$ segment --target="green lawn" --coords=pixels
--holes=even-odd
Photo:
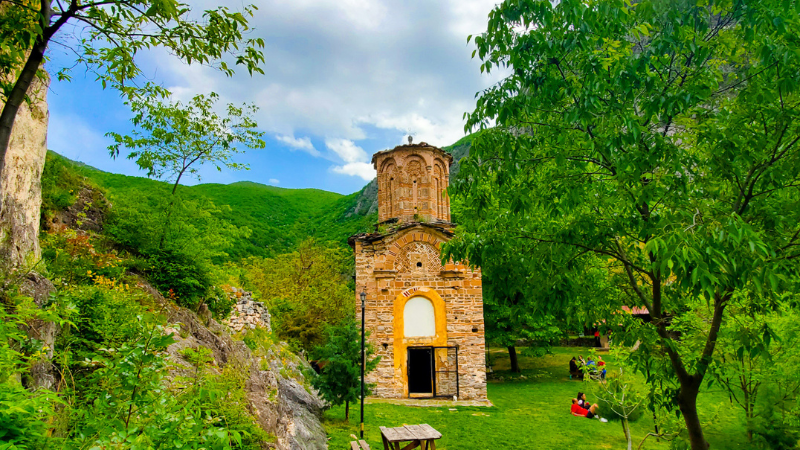
[[[569,358],[581,352],[586,355],[586,349],[555,348],[554,354],[539,358],[520,357],[524,379],[510,373],[507,354],[500,349],[492,350],[496,375],[504,379],[490,381],[487,391],[494,407],[456,407],[454,412],[450,407],[420,407],[379,404],[365,405],[365,437],[374,450],[382,449],[379,426],[427,423],[443,433],[443,438],[437,441],[437,449],[521,449],[525,448],[548,449],[624,449],[626,444],[620,423],[613,421],[606,423],[572,416],[569,412],[570,400],[581,390],[586,390],[582,382],[569,380],[567,372]],[[726,396],[719,392],[702,393],[700,408],[704,421],[719,416],[705,432],[713,448],[737,449],[747,448],[745,435],[739,420],[739,411],[731,408]],[[351,407],[351,423],[344,422],[344,407],[335,407],[325,413],[325,426],[330,437],[329,446],[332,450],[349,448],[350,434],[357,434],[359,417],[358,406]],[[645,416],[632,425],[635,448],[647,432],[653,429],[652,417]],[[644,447],[648,449],[668,449],[668,444],[648,440]],[[613,360],[608,363],[613,368]]]

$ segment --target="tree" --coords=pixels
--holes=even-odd
[[[75,65],[83,65],[105,87],[110,86],[131,99],[139,92],[134,82],[142,73],[136,58],[143,51],[159,46],[186,63],[197,63],[214,66],[229,76],[235,72],[223,58],[230,55],[237,65],[244,65],[250,73],[264,71],[259,66],[265,59],[260,49],[265,45],[262,39],[243,39],[250,28],[247,22],[257,8],[253,5],[245,6],[241,12],[233,12],[223,6],[207,10],[198,18],[188,5],[176,0],[153,2],[138,0],[101,0],[85,2],[74,0],[66,2],[47,0],[4,0],[0,41],[4,50],[2,57],[3,67],[2,98],[5,102],[0,115],[0,173],[3,166],[14,122],[19,108],[26,99],[31,83],[40,71],[50,42],[57,38],[75,52]],[[56,76],[60,79],[69,79],[71,67],[60,70]]]
[[[312,380],[312,384],[319,392],[325,400],[334,405],[345,404],[345,420],[349,420],[349,403],[358,401],[361,396],[361,364],[361,330],[353,317],[349,317],[338,325],[327,327],[326,332],[327,337],[325,345],[315,347],[312,353],[312,358],[321,364],[321,373]],[[374,349],[368,341],[365,350],[365,375],[371,372],[378,366],[380,356],[373,357]],[[365,385],[365,395],[369,395],[371,391],[371,385]]]
[[[310,351],[324,341],[326,325],[335,325],[346,318],[354,315],[355,295],[353,289],[347,286],[347,278],[342,272],[351,256],[348,252],[341,248],[319,243],[312,239],[307,239],[300,244],[296,251],[268,259],[251,257],[242,263],[246,272],[245,285],[253,287],[265,302],[272,316],[272,325],[279,337],[296,347]]]
[[[171,200],[166,212],[159,247],[163,248],[175,200],[175,195],[180,182],[185,174],[199,179],[198,168],[208,162],[221,171],[223,167],[236,170],[249,168],[232,160],[233,155],[242,151],[237,144],[250,148],[264,148],[263,133],[256,130],[257,125],[251,116],[259,110],[254,104],[237,107],[232,104],[227,104],[227,114],[222,118],[213,110],[219,96],[212,92],[209,96],[197,95],[186,106],[179,101],[173,103],[160,101],[154,94],[128,102],[135,114],[131,121],[136,128],[129,137],[113,132],[106,133],[116,142],[108,148],[113,158],[119,156],[121,146],[131,150],[127,157],[134,160],[140,168],[147,171],[148,177],[167,180],[173,183]]]
[[[639,394],[636,390],[634,381],[621,367],[615,377],[613,374],[608,379],[595,384],[595,390],[602,410],[608,409],[617,418],[621,421],[622,426],[627,442],[627,450],[632,450],[632,440],[630,426],[630,422],[638,419],[641,415],[641,407],[646,397]]]
[[[771,391],[770,403],[779,404],[794,399],[800,391],[800,378],[796,373],[795,366],[800,354],[800,336],[797,330],[798,314],[785,302],[780,302],[778,310],[755,313],[751,312],[767,306],[761,297],[750,293],[735,296],[726,313],[726,324],[720,331],[718,356],[709,373],[728,395],[733,405],[738,405],[744,412],[747,430],[748,441],[752,441],[755,428],[760,414],[764,412],[757,409],[761,394],[766,388]],[[696,326],[697,321],[709,319],[702,314],[688,316],[686,321],[676,325],[681,329]]]
[[[503,228],[504,222],[490,219],[510,215],[509,207],[490,198],[485,204],[473,203],[458,205],[461,223],[457,231],[458,237],[443,246],[443,260],[469,254],[469,263],[482,269],[486,341],[508,348],[512,372],[520,372],[515,344],[521,340],[530,342],[528,350],[540,355],[548,352],[552,342],[562,337],[567,329],[583,329],[585,325],[591,326],[611,317],[621,306],[618,289],[610,281],[603,260],[585,252],[566,252],[554,247],[546,258],[537,257],[543,249],[532,242],[518,240],[517,230]],[[554,306],[546,310],[537,306],[543,301]],[[580,272],[582,276],[574,277],[572,272]]]
[[[500,230],[510,231],[507,238],[538,244],[528,257],[546,259],[559,250],[569,254],[590,253],[607,260],[609,272],[624,274],[633,303],[647,308],[654,322],[619,336],[628,341],[647,340],[646,358],[667,354],[669,374],[678,386],[669,399],[682,413],[693,450],[708,448],[697,412],[697,395],[713,360],[725,309],[736,293],[751,286],[768,297],[785,289],[784,280],[797,275],[800,213],[800,54],[795,32],[800,26],[800,6],[777,1],[684,1],[677,3],[567,0],[563,1],[507,0],[490,12],[487,33],[474,38],[482,72],[502,67],[511,74],[480,94],[474,112],[466,114],[466,129],[487,129],[477,137],[450,191],[465,204],[476,204],[477,218]],[[668,329],[674,315],[683,313],[696,301],[703,301],[711,320],[692,332],[704,337],[700,352],[690,355],[678,353],[675,336]],[[483,235],[465,233],[456,257],[474,262]],[[499,203],[508,214],[488,217],[493,202]],[[546,311],[559,306],[538,297],[536,307]],[[567,267],[549,273],[563,276]]]
[[[521,340],[527,341],[531,349],[540,354],[548,352],[552,342],[565,334],[558,325],[556,317],[551,314],[540,314],[530,305],[535,302],[531,300],[527,287],[536,274],[528,272],[529,265],[524,264],[524,258],[518,258],[512,249],[501,247],[503,255],[495,255],[491,258],[482,259],[483,294],[487,341],[506,347],[509,354],[511,372],[520,372],[516,348],[516,343]],[[503,246],[505,242],[496,242],[494,249],[499,250],[496,246]],[[505,250],[512,250],[510,255]]]

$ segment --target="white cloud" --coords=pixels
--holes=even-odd
[[[331,167],[331,170],[336,173],[353,176],[358,176],[367,181],[371,180],[377,175],[371,163],[363,162],[369,159],[368,154],[360,147],[356,145],[353,141],[345,139],[325,139],[326,147],[335,153],[346,164]]]
[[[313,156],[317,157],[320,156],[320,152],[316,150],[308,137],[296,138],[292,136],[282,135],[277,135],[276,139],[284,143],[290,147],[294,149],[306,151]]]
[[[270,182],[268,183],[274,184],[278,184],[281,182],[277,179],[272,178],[268,180]]]
[[[342,166],[335,166],[330,169],[336,173],[361,177],[364,181],[369,181],[376,177],[376,172],[371,163],[357,162],[351,162],[353,163],[348,163]]]
[[[463,113],[474,108],[474,94],[497,80],[499,72],[480,74],[480,61],[471,58],[473,44],[466,44],[466,35],[479,33],[486,29],[487,15],[498,0],[450,0],[439,2],[412,0],[389,2],[373,0],[261,0],[256,16],[249,21],[255,28],[251,36],[265,39],[265,75],[250,76],[241,69],[232,79],[203,66],[186,67],[167,55],[154,59],[147,74],[165,76],[177,97],[186,98],[189,94],[216,90],[226,102],[253,102],[261,108],[256,117],[260,128],[269,133],[292,137],[301,129],[305,135],[348,139],[357,142],[369,137],[369,126],[415,134],[415,140],[442,146],[450,144],[463,135]],[[191,0],[193,7],[204,6],[211,0]],[[239,10],[240,4],[232,0],[221,0],[230,7]],[[370,153],[381,148],[369,148]]]
[[[353,141],[345,139],[326,139],[325,143],[328,148],[338,155],[341,159],[347,163],[353,163],[365,160],[368,156],[366,152],[359,146],[355,145]]]

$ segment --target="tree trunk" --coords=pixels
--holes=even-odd
[[[517,354],[516,351],[515,346],[509,346],[507,347],[509,355],[511,367],[511,371],[514,372],[518,373],[520,372],[520,368],[518,362]]]
[[[699,391],[699,384],[690,384],[682,382],[678,398],[678,405],[686,424],[692,450],[705,450],[710,447],[704,436],[697,411],[696,402]]]
[[[349,421],[349,401],[346,400],[345,405],[346,403],[345,416],[345,421]]]
[[[631,435],[629,423],[627,418],[623,417],[622,417],[621,421],[627,444],[627,450],[632,450],[632,437]]]
[[[18,113],[25,100],[30,87],[43,60],[46,47],[46,42],[37,42],[30,54],[26,63],[7,100],[0,114],[0,174],[4,171],[7,154],[11,140],[13,128]]]

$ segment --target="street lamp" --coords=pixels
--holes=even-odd
[[[363,441],[364,435],[364,404],[365,386],[364,382],[365,370],[365,301],[367,295],[365,291],[366,285],[360,294],[362,318],[361,334],[361,388],[360,419],[360,437]]]

